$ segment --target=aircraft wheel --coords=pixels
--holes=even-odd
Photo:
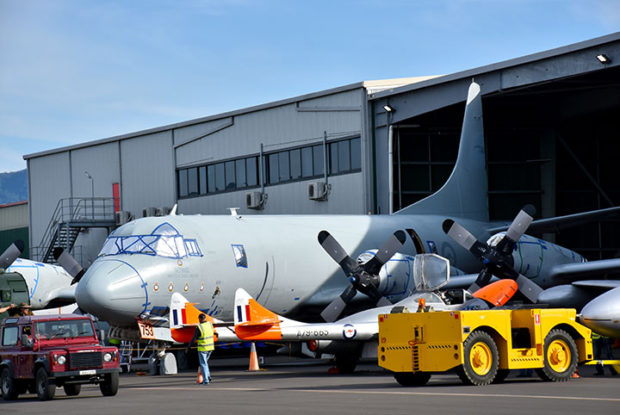
[[[463,344],[464,356],[465,363],[458,369],[459,376],[464,383],[476,385],[485,385],[491,383],[495,377],[498,370],[499,356],[496,344],[490,335],[483,331],[477,330],[470,334]]]
[[[65,384],[63,387],[66,395],[69,396],[78,396],[81,391],[81,384]]]
[[[536,370],[538,374],[543,380],[556,382],[563,381],[567,381],[572,377],[577,367],[578,361],[578,354],[576,345],[572,337],[566,331],[559,329],[554,329],[549,332],[544,341],[544,367]]]
[[[415,373],[405,372],[399,372],[394,374],[394,377],[399,384],[403,386],[422,386],[426,384],[430,378],[431,374],[427,372],[419,372]]]
[[[44,367],[39,367],[36,372],[35,381],[35,387],[38,398],[43,401],[53,399],[55,394],[56,386],[50,379]]]
[[[18,395],[17,386],[15,381],[10,374],[9,368],[5,367],[0,374],[0,386],[4,400],[12,400],[17,399]]]
[[[119,372],[114,372],[105,375],[104,380],[99,386],[101,391],[104,396],[113,396],[117,394],[119,386]]]
[[[335,359],[335,364],[341,374],[348,374],[353,373],[357,364],[358,360],[358,355],[354,353],[352,354],[336,354]]]

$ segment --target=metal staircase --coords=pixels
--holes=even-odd
[[[33,247],[31,253],[34,259],[42,262],[51,263],[56,263],[53,253],[54,249],[59,247],[71,252],[79,233],[88,228],[108,228],[108,233],[116,226],[114,208],[114,198],[105,198],[96,197],[92,198],[70,198],[60,199],[38,247]]]

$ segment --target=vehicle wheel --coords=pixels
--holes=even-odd
[[[578,354],[576,345],[572,337],[566,331],[559,329],[554,329],[549,332],[544,341],[544,367],[541,369],[537,369],[537,373],[543,380],[556,382],[561,381],[567,381],[572,377],[577,367],[578,361]]]
[[[3,396],[3,400],[12,400],[17,399],[18,395],[17,386],[15,381],[11,375],[8,367],[4,367],[0,374],[0,386]]]
[[[426,384],[430,378],[431,374],[427,372],[419,372],[415,373],[405,372],[399,372],[394,374],[394,377],[399,384],[403,386],[422,386]]]
[[[105,375],[104,380],[99,386],[101,391],[104,396],[113,396],[117,394],[119,386],[119,372],[114,372]]]
[[[492,383],[496,384],[504,382],[504,381],[508,375],[509,375],[510,371],[509,369],[498,369],[497,373],[495,377],[492,382]]]
[[[81,391],[81,384],[65,384],[63,387],[66,395],[69,396],[78,396]]]
[[[462,381],[467,384],[480,385],[486,385],[492,382],[496,375],[498,370],[499,356],[496,344],[490,335],[483,331],[477,330],[470,334],[463,344],[464,356],[464,363],[457,371]]]
[[[39,399],[43,401],[53,399],[55,394],[56,386],[54,382],[50,380],[45,368],[39,367],[36,372],[35,381],[35,386],[37,395]]]

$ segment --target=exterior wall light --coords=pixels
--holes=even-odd
[[[605,64],[609,64],[611,63],[611,59],[606,55],[604,54],[600,54],[596,56],[596,57],[600,63]]]

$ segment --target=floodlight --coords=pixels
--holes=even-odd
[[[603,64],[607,64],[611,63],[611,59],[605,54],[600,54],[595,57],[599,60],[599,62]]]

